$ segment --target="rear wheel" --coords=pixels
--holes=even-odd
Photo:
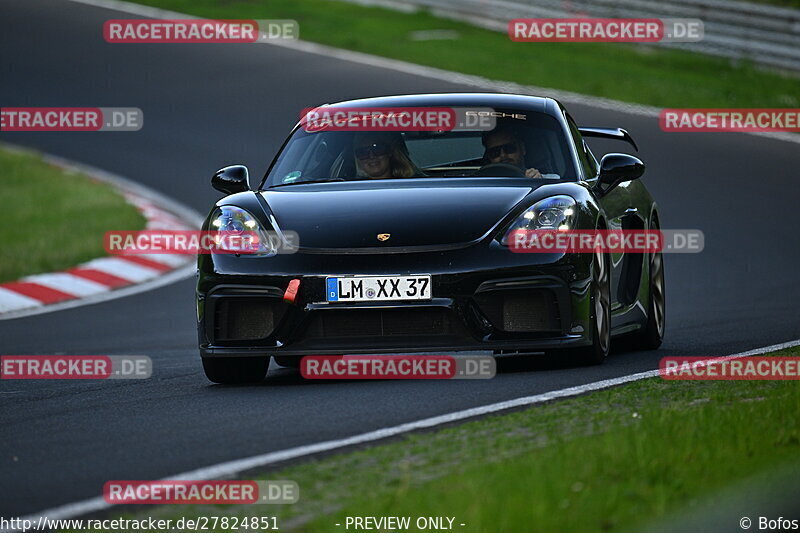
[[[571,354],[581,363],[591,365],[597,365],[603,363],[609,353],[610,347],[610,271],[608,259],[605,254],[599,251],[593,252],[592,271],[593,275],[591,287],[590,306],[590,315],[592,331],[592,345],[585,347],[574,349]]]
[[[266,375],[269,365],[270,357],[235,357],[233,358],[203,358],[203,367],[206,375],[209,380],[216,383],[229,384],[258,383],[263,380]]]
[[[665,289],[663,259],[662,252],[650,253],[649,274],[649,294],[648,317],[647,322],[643,328],[635,334],[637,348],[649,350],[656,349],[662,344],[665,327]]]

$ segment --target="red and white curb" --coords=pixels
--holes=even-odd
[[[97,302],[145,291],[192,276],[195,270],[195,255],[148,254],[146,255],[101,257],[76,266],[65,271],[27,276],[16,281],[0,284],[0,320],[59,310]],[[147,220],[145,230],[182,230],[199,229],[203,218],[197,213],[147,188],[110,173],[65,160],[57,157],[42,154],[45,161],[68,172],[79,172],[95,180],[110,184],[119,190],[127,201],[138,209]],[[3,148],[18,151],[27,151],[11,145],[2,144]]]

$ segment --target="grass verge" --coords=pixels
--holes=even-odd
[[[455,516],[455,530],[469,532],[566,531],[624,531],[658,523],[722,492],[727,487],[753,478],[785,467],[800,468],[800,389],[797,382],[763,381],[716,382],[668,381],[656,378],[425,433],[411,434],[390,443],[363,450],[346,452],[280,469],[256,478],[296,480],[300,487],[300,502],[285,506],[161,506],[130,514],[127,518],[171,518],[207,516],[278,516],[280,530],[312,532],[344,531],[346,516],[411,516]],[[800,347],[773,353],[775,356],[800,356]]]
[[[37,155],[0,149],[0,167],[5,171],[2,180],[3,204],[5,224],[0,225],[0,282],[12,281],[26,275],[62,270],[106,254],[103,247],[103,236],[107,230],[139,230],[145,227],[145,219],[135,207],[127,203],[114,188],[79,174],[69,173],[45,162]]]
[[[296,19],[300,26],[300,37],[305,40],[494,79],[565,90],[619,100],[664,107],[800,107],[800,78],[757,69],[751,65],[689,52],[615,43],[514,43],[505,34],[478,28],[465,23],[436,17],[425,11],[408,14],[381,8],[359,6],[343,2],[319,0],[137,0],[141,3],[208,18],[231,19]],[[458,39],[420,41],[412,39],[412,32],[438,29],[455,30]]]
[[[749,1],[762,4],[769,4],[781,7],[787,7],[796,9],[800,9],[800,0],[747,0]]]

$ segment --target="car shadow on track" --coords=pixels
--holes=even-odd
[[[496,357],[496,371],[498,375],[531,372],[541,372],[585,368],[583,363],[565,354],[556,352],[547,354],[541,353],[502,355]],[[306,379],[302,377],[299,368],[281,366],[272,361],[267,377],[261,383],[236,385],[208,385],[215,389],[286,386],[330,386],[360,382],[373,382],[386,381],[373,379],[366,380],[358,379]],[[614,340],[609,358],[613,362],[614,357],[640,351],[630,338],[622,337]]]
[[[505,355],[496,357],[497,374],[527,372],[535,372],[555,370],[561,370],[587,367],[584,363],[566,353],[551,352],[546,354],[540,353],[533,354]],[[622,336],[613,340],[610,353],[604,364],[609,364],[615,357],[640,351],[632,338]]]

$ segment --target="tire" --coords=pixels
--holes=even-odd
[[[648,316],[647,321],[643,328],[634,334],[635,348],[647,350],[655,350],[662,344],[665,327],[665,291],[663,257],[661,252],[650,254],[649,273],[648,304]]]
[[[607,357],[610,350],[610,269],[608,257],[604,253],[597,251],[593,253],[592,268],[592,278],[590,302],[590,318],[592,322],[592,345],[571,350],[571,354],[576,361],[585,365],[598,365],[603,363]]]
[[[205,375],[212,382],[223,384],[233,384],[256,383],[261,382],[266,375],[269,365],[270,357],[238,357],[234,358],[202,358]]]

